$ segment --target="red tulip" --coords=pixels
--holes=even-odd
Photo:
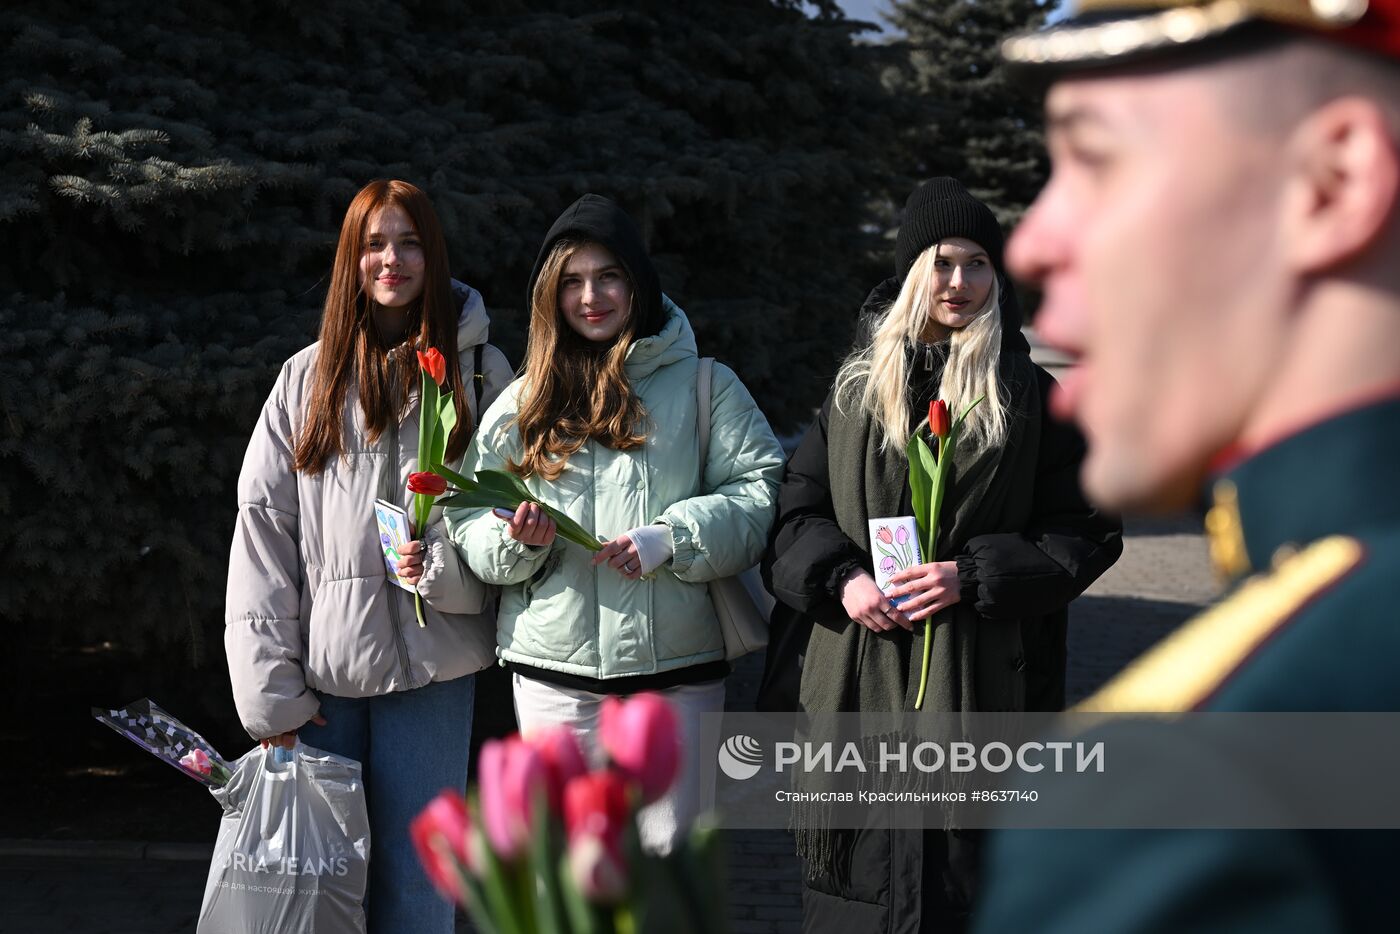
[[[447,485],[446,479],[436,474],[427,471],[410,473],[407,486],[411,493],[435,496],[446,493]]]
[[[446,898],[462,905],[467,904],[467,894],[458,873],[458,864],[474,873],[478,871],[479,862],[473,857],[468,841],[471,832],[470,819],[465,800],[460,793],[445,789],[425,807],[410,823],[410,835],[426,874],[435,886]]]
[[[549,808],[558,813],[562,805],[563,790],[570,780],[587,772],[587,765],[574,732],[565,725],[547,727],[537,731],[525,738],[525,742],[538,752],[544,764]]]
[[[877,529],[876,535],[877,539],[885,544],[892,544],[893,540],[893,536],[889,528],[884,526],[882,526]]]
[[[446,378],[446,363],[442,353],[435,348],[431,348],[427,351],[418,351],[417,355],[422,369],[431,377],[438,386],[444,385]]]
[[[479,780],[481,810],[487,838],[501,860],[511,861],[523,853],[529,845],[533,823],[533,804],[536,796],[546,796],[546,777],[544,761],[539,752],[516,735],[503,740],[493,740],[483,745],[480,755]]]
[[[594,836],[621,853],[622,836],[630,816],[628,793],[629,779],[613,769],[604,769],[574,777],[565,786],[563,792],[563,814],[567,838],[571,841],[581,836]]]
[[[656,693],[639,693],[624,701],[612,696],[604,700],[600,711],[598,737],[609,757],[623,775],[640,786],[644,803],[649,803],[661,797],[671,785],[678,773],[680,762],[680,734],[677,716],[667,701]]]
[[[942,399],[931,401],[929,406],[928,423],[933,436],[941,439],[947,436],[950,430],[950,420],[948,407],[946,402]]]
[[[623,838],[631,816],[629,801],[629,780],[618,771],[606,770],[576,776],[565,785],[563,796],[563,809],[567,840],[567,858],[569,870],[575,883],[586,898],[598,903],[614,903],[627,893],[627,866],[623,851]]]

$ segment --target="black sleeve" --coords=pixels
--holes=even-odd
[[[1075,426],[1055,419],[1047,410],[1053,379],[1037,366],[1041,392],[1041,428],[1032,516],[1026,529],[1019,533],[995,533],[970,538],[965,552],[956,558],[963,599],[974,599],[977,612],[990,619],[1011,619],[1046,615],[1067,606],[1118,559],[1122,549],[1121,521],[1094,509],[1087,502],[1080,487],[1079,474],[1086,444]]]
[[[836,597],[836,586],[853,568],[866,565],[867,557],[841,530],[836,523],[828,478],[827,435],[830,395],[787,464],[786,476],[779,489],[777,518],[760,568],[764,582],[777,600],[806,614],[829,607]]]

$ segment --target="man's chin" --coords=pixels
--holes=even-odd
[[[1119,514],[1162,515],[1192,510],[1198,507],[1201,493],[1200,480],[1195,474],[1165,471],[1159,465],[1097,448],[1092,443],[1082,469],[1081,479],[1086,496],[1096,507]]]

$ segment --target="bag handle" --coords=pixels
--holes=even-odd
[[[714,357],[704,357],[699,360],[697,375],[697,410],[699,445],[699,463],[700,485],[703,490],[710,435],[711,411],[711,388]]]

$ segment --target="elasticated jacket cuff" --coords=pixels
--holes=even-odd
[[[826,582],[825,589],[833,598],[839,601],[841,584],[852,571],[863,567],[863,562],[856,558],[847,558],[836,564]]]
[[[969,603],[974,602],[977,597],[979,582],[978,571],[975,559],[970,553],[956,557],[957,573],[960,589],[961,601]]]

